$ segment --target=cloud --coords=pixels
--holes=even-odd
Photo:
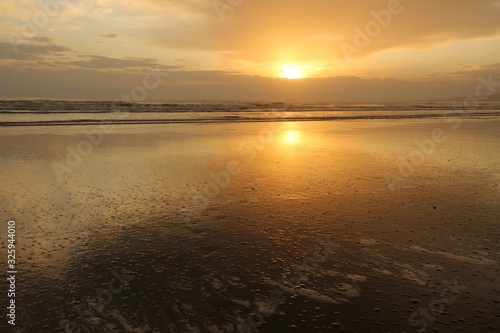
[[[149,21],[156,18],[165,20],[178,18],[183,19],[190,17],[198,17],[208,12],[211,7],[211,1],[203,0],[147,0],[143,1],[135,0],[124,0],[120,1],[114,0],[78,0],[64,3],[64,9],[61,14],[61,21],[70,21],[79,18],[99,19],[114,20],[127,19],[128,24],[133,24],[143,19]]]
[[[32,42],[38,43],[49,44],[54,43],[55,39],[50,37],[38,36],[34,36],[36,37],[27,37],[26,39]]]
[[[96,0],[61,1],[61,12],[50,21],[62,24],[74,24],[76,19],[83,19],[93,23],[99,22],[136,27],[144,39],[155,45],[162,45],[166,48],[223,52],[227,58],[258,62],[280,60],[287,57],[299,60],[306,59],[312,60],[339,59],[344,57],[340,45],[344,43],[354,45],[357,32],[353,29],[360,28],[363,32],[370,22],[376,22],[373,13],[387,11],[389,0],[360,0],[356,1],[334,0],[298,0],[242,1],[223,14],[225,21],[220,21],[218,13],[213,4],[218,1],[206,0]],[[399,48],[428,48],[438,44],[458,39],[476,39],[500,35],[500,6],[498,0],[391,0],[401,2],[402,12],[392,16],[365,48],[361,48],[354,56],[363,57],[378,51]],[[4,17],[18,19],[21,25],[22,20],[41,10],[40,6],[28,1],[0,3]],[[105,38],[115,38],[116,34],[99,35]],[[219,0],[224,3],[232,3],[225,0]]]
[[[476,79],[480,77],[487,77],[491,75],[500,75],[500,63],[494,63],[496,64],[480,65],[476,65],[468,66],[467,68],[463,68],[463,70],[446,73],[441,74],[448,78],[458,79],[463,80]]]
[[[28,43],[15,43],[0,42],[0,60],[40,60],[45,58],[49,56],[60,55],[72,51],[71,48],[51,43],[38,44]],[[32,40],[52,40],[49,38],[39,37],[37,38],[32,38]]]
[[[254,63],[273,63],[286,61],[309,62],[323,65],[343,61],[344,55],[341,45],[353,45],[357,50],[352,57],[365,57],[380,51],[405,48],[414,49],[424,49],[455,40],[489,38],[500,35],[500,6],[498,0],[392,0],[401,2],[401,12],[386,19],[380,12],[387,12],[389,0],[360,0],[356,1],[334,0],[309,0],[241,1],[239,5],[229,6],[230,10],[224,12],[224,21],[220,20],[213,0],[93,0],[61,1],[61,12],[50,21],[60,32],[76,24],[84,36],[86,25],[126,30],[133,29],[136,37],[149,47],[188,52],[204,52],[216,54],[229,64]],[[42,8],[30,1],[20,1],[15,3],[1,4],[5,17],[17,18],[20,24]],[[364,32],[376,20],[373,13],[379,13],[379,20],[386,21],[380,27],[380,33],[368,39],[366,47],[356,46],[357,28]],[[111,33],[98,36],[109,39],[117,38],[118,34]],[[227,4],[232,2],[219,0]]]
[[[125,70],[133,68],[139,68],[141,69],[150,67],[165,70],[179,69],[179,66],[167,66],[159,64],[158,59],[136,58],[115,58],[103,56],[95,55],[81,55],[80,58],[84,58],[86,60],[71,61],[62,63],[60,64],[70,65],[76,67],[88,69],[116,69]]]
[[[311,60],[342,59],[341,42],[355,45],[356,27],[364,32],[370,22],[376,22],[372,12],[379,13],[388,9],[388,1],[384,0],[350,1],[340,0],[276,0],[272,1],[245,1],[224,14],[225,21],[221,22],[214,7],[209,14],[198,2],[192,2],[193,11],[204,13],[194,25],[180,29],[166,29],[168,22],[149,31],[155,42],[167,47],[218,52],[226,52],[227,58],[258,62],[281,60],[288,58],[300,60]],[[378,51],[401,48],[411,48],[420,49],[459,39],[477,39],[500,35],[500,8],[497,0],[421,0],[417,1],[401,0],[401,12],[386,19],[385,27],[381,26],[379,34],[371,38],[367,46],[361,48],[354,56],[363,57]],[[169,8],[172,1],[165,1],[165,9]],[[157,5],[158,1],[149,0]]]
[[[481,68],[489,69],[493,69],[497,71],[500,70],[500,63],[494,63],[496,64],[482,65]]]
[[[116,38],[120,35],[116,34],[106,34],[104,35],[99,35],[100,37],[112,39]]]
[[[293,99],[298,100],[349,101],[381,101],[424,100],[459,97],[473,94],[478,83],[477,78],[469,80],[435,80],[431,79],[415,81],[399,79],[383,79],[379,78],[365,79],[353,77],[344,77],[317,79],[306,79],[297,81],[236,74],[222,71],[171,71],[169,76],[164,76],[161,86],[148,94],[148,98],[152,100],[262,100],[276,101]],[[147,71],[137,71],[137,73],[113,72],[79,69],[50,70],[44,69],[34,69],[28,72],[5,66],[0,66],[0,76],[6,79],[0,81],[0,93],[2,97],[76,98],[91,99],[119,99],[122,94],[130,92],[132,88],[142,83]]]
[[[61,5],[60,12],[49,20],[48,24],[35,32],[44,36],[25,36],[17,41],[19,53],[5,40],[0,39],[0,62],[11,64],[20,59],[18,67],[37,69],[38,64],[47,70],[52,65],[59,70],[80,70],[88,76],[95,72],[136,73],[150,66],[175,72],[176,82],[171,86],[182,85],[187,90],[190,84],[205,85],[216,82],[218,87],[232,82],[249,88],[252,93],[258,90],[254,84],[258,81],[270,91],[269,82],[248,76],[239,76],[228,71],[236,69],[241,72],[275,76],[278,65],[288,62],[296,62],[312,70],[308,76],[356,75],[374,78],[378,76],[398,77],[418,77],[422,80],[445,82],[457,80],[476,80],[475,76],[498,70],[498,66],[484,67],[486,62],[495,62],[494,56],[498,51],[494,38],[500,36],[500,0],[401,0],[402,11],[384,18],[390,0],[302,0],[242,1],[223,14],[223,22],[214,6],[215,0],[89,0],[69,1],[57,0]],[[23,23],[43,11],[39,4],[43,2],[25,0],[6,2],[0,0],[1,31],[22,35]],[[380,22],[380,32],[372,36],[363,48],[356,45],[356,35],[377,23],[375,15]],[[359,58],[354,67],[346,66],[341,47],[342,43],[355,46],[360,50],[351,56]],[[336,81],[308,81],[311,94],[316,89],[323,91],[322,87],[316,87],[311,82],[322,82],[343,91]],[[162,65],[174,60],[165,59],[184,59],[183,67]],[[234,96],[245,96],[245,92],[230,88],[239,93]],[[475,54],[456,50],[476,50]],[[468,40],[478,41],[468,44],[459,42]],[[239,1],[219,0],[227,4]],[[388,81],[376,81],[389,87]],[[197,91],[209,94],[209,88]],[[352,81],[347,80],[349,88],[354,86]],[[363,86],[368,81],[355,81]],[[94,41],[100,35],[98,47]],[[188,68],[193,71],[179,71]],[[442,87],[441,92],[449,91]]]

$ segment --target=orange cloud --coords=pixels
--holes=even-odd
[[[476,39],[500,35],[500,8],[497,0],[436,0],[375,0],[365,1],[319,0],[306,1],[296,0],[276,0],[274,1],[244,1],[232,10],[224,13],[224,21],[220,21],[217,11],[212,7],[212,13],[207,12],[206,5],[202,6],[200,1],[194,1],[190,3],[192,10],[202,14],[193,25],[183,26],[179,29],[165,29],[169,23],[157,28],[152,28],[149,32],[153,37],[153,42],[176,48],[221,52],[228,52],[227,57],[257,62],[281,58],[286,54],[297,59],[339,59],[343,57],[341,43],[355,45],[355,40],[358,29],[364,32],[371,22],[376,22],[377,13],[387,10],[391,2],[400,2],[401,12],[392,16],[387,25],[381,27],[380,32],[373,37],[368,45],[361,48],[355,56],[362,57],[378,51],[400,48],[427,48],[440,43],[460,39]],[[165,10],[169,9],[172,1],[165,1]],[[156,5],[160,2],[149,0]]]

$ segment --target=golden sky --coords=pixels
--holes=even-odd
[[[116,99],[143,81],[149,67],[163,72],[160,86],[149,92],[148,99],[272,99],[379,100],[422,99],[457,97],[473,93],[479,78],[500,73],[500,1],[496,0],[250,0],[29,0],[8,1],[0,0],[0,97],[98,98]]]

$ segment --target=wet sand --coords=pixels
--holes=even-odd
[[[98,129],[94,126],[46,128],[3,128],[0,137],[1,214],[4,222],[14,218],[17,224],[17,313],[15,329],[2,320],[1,332],[77,332],[77,326],[84,332],[329,332],[498,332],[500,326],[499,256],[500,252],[500,121],[494,119],[426,120],[158,125],[120,125],[102,136],[85,137],[81,132]],[[68,148],[86,155],[67,159]],[[5,251],[7,226],[3,224],[2,247]]]

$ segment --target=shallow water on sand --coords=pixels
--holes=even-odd
[[[1,179],[0,212],[4,221],[14,218],[17,224],[17,313],[15,329],[2,320],[1,332],[77,332],[77,326],[84,332],[237,332],[303,332],[497,332],[500,327],[498,274],[500,197],[500,142],[498,121],[469,120],[458,123],[441,120],[387,121],[260,123],[141,126],[118,126],[89,147],[85,132],[99,127],[9,128],[0,134]],[[67,157],[68,151],[79,150],[86,156]],[[6,243],[4,223],[1,246],[5,251]]]

